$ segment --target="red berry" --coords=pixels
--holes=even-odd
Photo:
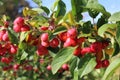
[[[14,22],[14,25],[23,25],[24,23],[24,18],[22,17],[18,17],[14,20],[13,24]]]
[[[27,25],[23,25],[21,28],[22,33],[24,31],[29,31],[30,29],[31,28]]]
[[[67,39],[64,44],[64,47],[74,46],[78,45],[77,44],[75,40],[71,38],[67,38]]]
[[[97,61],[97,63],[95,67],[95,69],[100,69],[102,66],[102,61]]]
[[[2,30],[0,33],[0,41],[3,41],[3,35],[6,34],[6,30]]]
[[[44,26],[42,26],[41,25],[40,30],[44,31],[48,30],[48,27]]]
[[[68,71],[69,69],[69,65],[67,64],[63,64],[62,67],[62,69]]]
[[[38,47],[36,54],[37,52],[37,55],[42,56],[43,55],[47,55],[48,53],[48,49],[45,47],[41,45]]]
[[[77,30],[74,28],[72,28],[68,30],[67,33],[67,37],[75,39],[77,36]]]
[[[2,36],[2,40],[5,41],[9,41],[8,33],[6,33]]]
[[[21,32],[21,26],[19,25],[14,25],[13,28],[14,31],[17,32]]]
[[[12,45],[11,44],[10,50],[10,54],[16,54],[17,52],[17,48],[19,47]]]
[[[33,68],[34,67],[30,65],[26,65],[25,67],[24,65],[24,69],[28,71],[32,70]]]
[[[110,64],[108,60],[107,61],[106,59],[102,61],[102,67],[106,67],[105,68],[109,66],[109,64]]]
[[[46,42],[48,42],[48,33],[43,33],[41,36],[41,41]]]
[[[58,35],[60,40],[64,42],[67,40],[67,32],[63,32]]]
[[[12,61],[10,59],[6,57],[2,57],[1,60],[1,62],[8,64]]]
[[[52,39],[52,41],[50,42],[50,46],[54,48],[58,47],[59,43],[59,40],[56,38]]]
[[[81,55],[85,55],[87,53],[91,53],[91,51],[90,47],[86,47],[81,50]]]
[[[102,43],[100,42],[96,42],[92,43],[90,47],[92,52],[95,53],[101,52],[103,48],[102,47]]]
[[[80,44],[81,44],[86,41],[84,40],[87,38],[83,37],[81,37],[77,39],[77,43]]]
[[[7,28],[8,28],[9,24],[9,22],[7,21],[4,22],[4,27]]]
[[[49,42],[47,41],[48,42],[43,42],[42,40],[41,45],[45,47],[49,47]]]
[[[73,54],[76,56],[80,56],[81,54],[81,49],[82,51],[81,47],[77,47],[74,52]]]
[[[47,68],[48,71],[51,71],[51,65],[48,65]]]
[[[17,71],[19,69],[20,65],[18,64],[14,64],[13,67],[14,71]]]

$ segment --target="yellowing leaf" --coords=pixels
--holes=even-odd
[[[106,54],[111,55],[112,55],[113,51],[114,53],[114,48],[109,48],[105,49]]]

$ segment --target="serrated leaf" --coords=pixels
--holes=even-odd
[[[82,73],[81,76],[82,77],[87,74],[89,73],[95,68],[96,64],[95,58],[92,58],[88,63]]]
[[[40,14],[44,12],[41,8],[32,8],[32,10],[36,11]]]
[[[23,42],[20,42],[18,46],[20,49],[24,49],[24,51],[27,47],[27,44]]]
[[[61,66],[72,58],[73,54],[72,54],[75,48],[73,47],[69,47],[61,49],[53,59],[53,61],[51,65],[52,67],[52,73],[54,74],[59,70]]]
[[[104,36],[104,32],[109,28],[113,28],[117,27],[117,24],[105,24],[101,26],[98,30],[98,35],[103,36]]]
[[[25,59],[28,55],[28,53],[24,51],[21,57],[21,60]]]
[[[60,26],[56,28],[53,34],[54,35],[58,34],[67,30],[68,29],[64,26]]]
[[[103,76],[102,80],[107,80],[108,79],[110,75],[112,75],[115,70],[120,66],[120,58],[118,58],[113,61],[111,63],[106,70]]]
[[[95,10],[95,11],[103,13],[105,16],[110,17],[110,13],[106,11],[104,7],[100,4],[99,5],[98,0],[89,0],[86,6],[86,8]]]
[[[111,21],[117,21],[115,22],[120,21],[120,12],[117,12],[113,14],[113,16],[112,14],[108,20]]]

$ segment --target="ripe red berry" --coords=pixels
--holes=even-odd
[[[69,65],[67,64],[63,64],[62,67],[62,69],[68,71],[69,69]]]
[[[6,57],[2,57],[1,60],[1,62],[8,64],[12,61],[10,59]]]
[[[41,45],[38,47],[36,54],[37,52],[37,55],[42,56],[43,55],[47,55],[48,53],[48,49],[45,47]]]
[[[46,42],[48,42],[48,33],[43,33],[41,36],[41,41]]]
[[[8,33],[6,32],[7,33],[3,34],[2,39],[4,41],[9,41]]]
[[[110,64],[108,60],[107,61],[106,59],[102,61],[102,67],[106,67],[105,68],[109,66],[109,64]]]
[[[13,67],[14,71],[17,71],[19,69],[20,65],[18,64],[14,64]]]
[[[68,30],[67,33],[67,37],[75,39],[77,36],[77,30],[74,28],[72,28]]]
[[[30,29],[31,28],[27,25],[23,25],[21,28],[22,33],[24,31],[29,31]]]
[[[103,48],[102,47],[102,43],[100,42],[95,42],[91,44],[90,47],[92,52],[95,53],[101,52]]]
[[[17,32],[21,32],[21,26],[17,25],[14,25],[13,28],[14,31]]]
[[[102,66],[102,61],[97,61],[97,63],[95,67],[95,69],[100,69]]]
[[[10,47],[10,54],[16,54],[17,52],[17,48],[19,47],[12,45]]]
[[[77,45],[77,43],[74,39],[70,38],[67,38],[67,39],[64,44],[64,47],[75,46]]]
[[[41,25],[40,30],[44,31],[48,30],[48,27],[44,26],[42,26]]]
[[[1,32],[0,30],[0,41],[3,41],[3,35],[6,34],[6,30],[2,30]]]
[[[91,51],[90,47],[86,47],[81,50],[81,55],[85,55],[87,53],[91,53]]]
[[[67,32],[63,32],[58,35],[58,36],[61,41],[64,42],[67,40]]]
[[[77,47],[74,52],[73,54],[76,56],[80,56],[81,54],[81,49],[82,51],[81,47]]]
[[[29,71],[33,69],[33,66],[29,65],[25,65],[24,68],[25,70]]]
[[[50,47],[54,48],[58,47],[59,43],[59,40],[56,38],[55,38],[51,40],[50,43]]]
[[[9,22],[7,21],[4,22],[4,27],[7,28],[8,28],[9,24]]]
[[[13,24],[14,22],[14,25],[19,25],[20,26],[24,24],[24,18],[22,17],[18,17],[14,20]]]
[[[48,71],[51,71],[51,65],[48,65],[47,68]]]
[[[42,41],[41,44],[41,45],[45,47],[49,47],[49,42],[48,41],[46,42]]]
[[[81,43],[85,42],[86,38],[85,37],[81,37],[77,39],[77,43],[79,44],[83,44]]]

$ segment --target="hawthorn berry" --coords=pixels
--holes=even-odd
[[[109,66],[110,63],[108,63],[110,62],[106,59],[102,61],[102,67],[106,67],[105,68]]]
[[[69,69],[69,65],[67,64],[63,64],[62,67],[62,69],[68,71]]]
[[[67,40],[67,32],[63,32],[58,35],[58,36],[61,41],[64,42]]]
[[[97,61],[97,63],[95,67],[95,69],[99,69],[102,68],[102,61],[98,60],[100,61]]]
[[[67,37],[69,38],[73,38],[74,40],[77,36],[77,32],[76,28],[72,28],[67,31]]]
[[[23,25],[21,28],[21,30],[22,32],[27,31],[31,30],[29,29],[31,28],[27,25]]]
[[[53,38],[50,42],[50,47],[54,48],[58,47],[59,43],[59,40],[57,38]]]
[[[52,67],[51,69],[51,65],[48,65],[47,68],[48,71],[51,71]]]
[[[48,42],[48,33],[43,33],[41,36],[41,41],[46,42]]]
[[[21,32],[21,26],[17,25],[14,25],[13,28],[14,31],[17,32]]]
[[[73,54],[76,56],[80,56],[81,54],[81,50],[82,50],[80,46],[76,48]]]
[[[43,55],[47,55],[48,53],[48,49],[45,47],[41,45],[37,48],[36,54],[37,52],[37,55],[42,56]]]
[[[73,47],[77,45],[77,42],[74,40],[76,39],[68,38],[67,39],[64,43],[64,47],[66,47],[73,46]]]
[[[18,17],[14,20],[13,24],[14,22],[14,25],[19,25],[20,26],[24,24],[24,18],[22,17]]]

